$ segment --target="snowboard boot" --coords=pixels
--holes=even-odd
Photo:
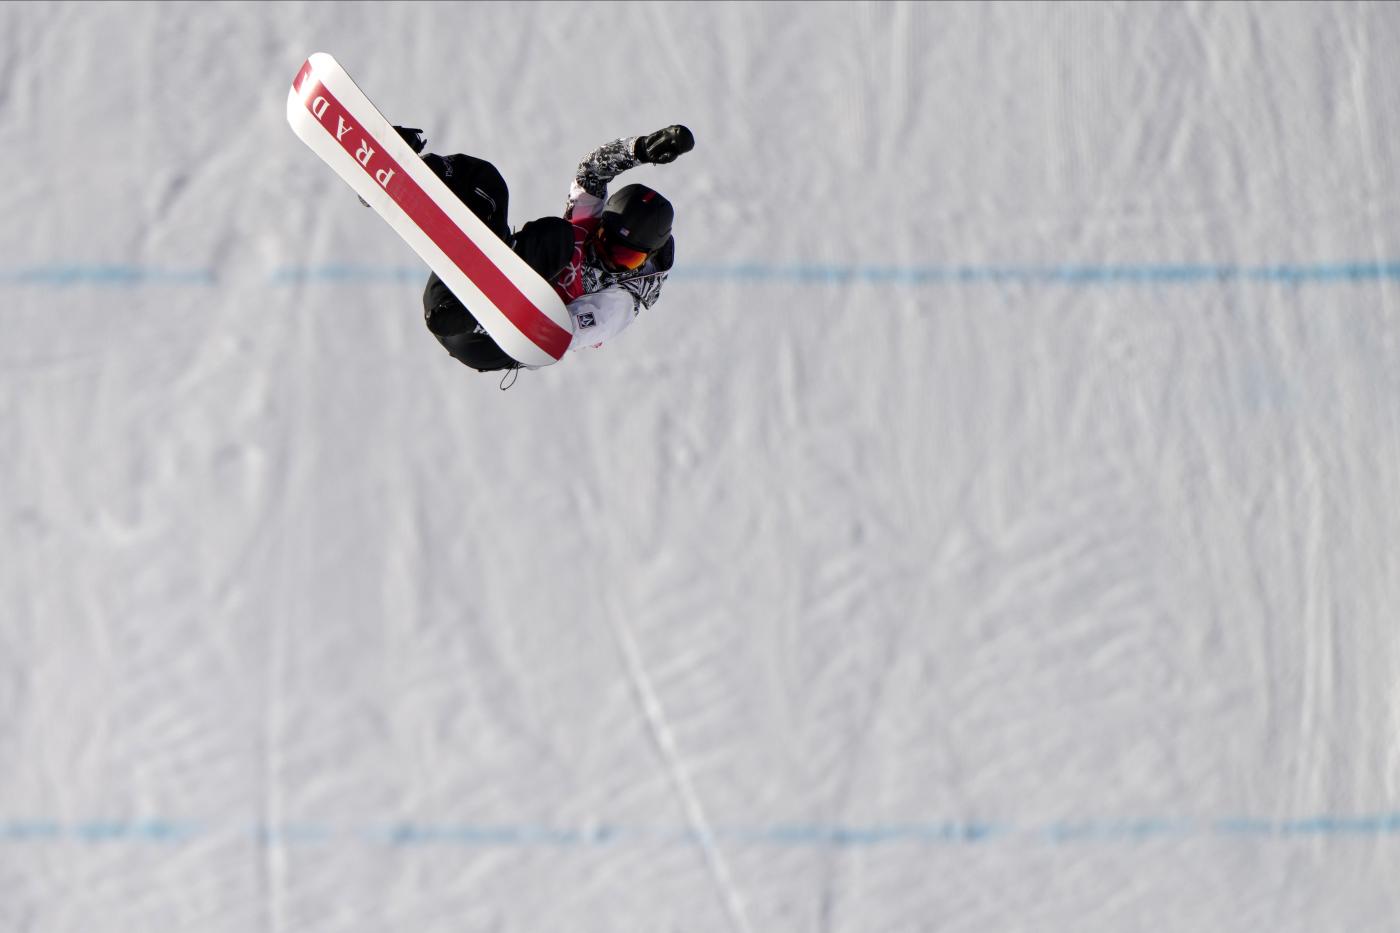
[[[573,224],[563,218],[551,216],[537,219],[527,223],[516,233],[511,241],[512,249],[536,272],[548,282],[552,282],[572,260],[575,247]]]
[[[413,150],[417,154],[421,154],[426,145],[426,138],[420,128],[411,128],[394,125],[393,128],[400,136]]]
[[[439,304],[425,311],[425,324],[435,336],[444,337],[455,336],[473,330],[478,323],[464,306],[456,302]]]

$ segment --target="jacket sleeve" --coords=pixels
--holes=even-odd
[[[596,149],[583,159],[576,172],[563,216],[567,219],[596,216],[601,213],[603,203],[607,196],[607,186],[617,175],[640,164],[635,154],[635,147],[638,137],[627,137],[613,140]]]
[[[641,307],[637,298],[631,291],[619,286],[613,286],[594,293],[583,295],[568,304],[567,309],[572,319],[573,333],[570,350],[598,347],[605,341],[617,336],[638,316]]]

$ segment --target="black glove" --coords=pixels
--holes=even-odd
[[[674,161],[681,154],[691,151],[694,147],[694,137],[690,130],[682,125],[672,125],[644,137],[638,138],[634,152],[641,163],[664,164]]]
[[[427,141],[421,129],[417,128],[409,128],[395,125],[393,128],[400,136],[413,150],[416,154],[420,154],[426,146]]]

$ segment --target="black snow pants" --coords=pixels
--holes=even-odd
[[[513,235],[507,223],[509,191],[503,177],[490,162],[463,154],[444,156],[429,153],[423,160],[468,208],[547,281],[552,281],[572,259],[574,240],[572,224],[560,217],[547,217],[529,222]],[[480,372],[514,369],[521,365],[500,348],[471,313],[434,273],[430,275],[423,297],[425,321],[429,330],[455,359]]]

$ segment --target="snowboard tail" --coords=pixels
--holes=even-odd
[[[412,247],[509,356],[529,366],[543,366],[557,361],[568,349],[572,335],[569,313],[553,288],[478,219],[418,157],[330,55],[316,52],[306,60],[293,82],[286,108],[291,129]]]

